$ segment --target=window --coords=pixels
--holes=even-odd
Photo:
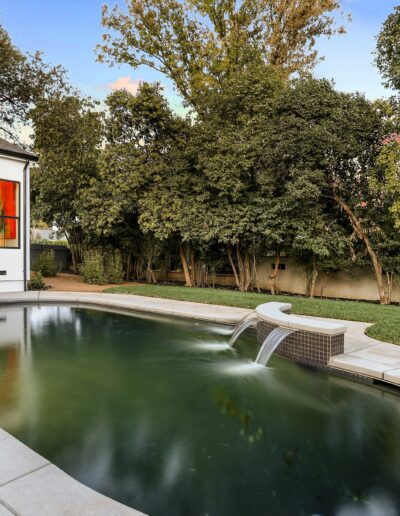
[[[19,248],[20,246],[19,227],[20,205],[20,186],[18,182],[0,179],[0,248]]]

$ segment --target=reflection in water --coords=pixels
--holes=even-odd
[[[22,417],[21,396],[21,392],[23,384],[29,373],[31,342],[29,330],[29,319],[26,308],[14,307],[1,310],[0,323],[0,407],[1,419],[6,422],[11,427],[19,425]]]
[[[378,389],[302,369],[279,357],[272,357],[272,369],[250,363],[257,353],[254,340],[246,337],[240,340],[237,350],[227,350],[224,328],[212,325],[134,316],[68,307],[33,307],[0,310],[0,341],[0,425],[81,481],[110,496],[153,515],[277,515],[318,514],[331,515],[398,514],[400,506],[400,404],[398,398]]]

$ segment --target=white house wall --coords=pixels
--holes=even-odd
[[[23,229],[29,225],[29,196],[27,203],[27,213],[26,222],[24,219],[24,198],[25,194],[24,187],[24,168],[26,164],[25,160],[8,157],[0,155],[0,179],[15,181],[20,182],[20,249],[0,248],[0,271],[6,271],[6,275],[0,275],[0,292],[24,291],[24,245],[29,250],[29,231]],[[29,279],[29,252],[27,252],[27,279]],[[26,171],[28,183],[27,191],[29,192],[29,166]]]

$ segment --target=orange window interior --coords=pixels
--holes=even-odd
[[[17,211],[18,187],[17,183],[8,181],[0,180],[0,216],[11,217],[17,217],[18,215]],[[8,239],[15,239],[17,236],[17,219],[4,219],[4,234],[3,238]]]

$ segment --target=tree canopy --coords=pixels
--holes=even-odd
[[[54,94],[66,88],[65,73],[61,66],[53,67],[48,65],[43,61],[41,53],[37,52],[32,55],[23,53],[14,46],[6,30],[0,24],[0,133],[7,138],[16,139],[21,125],[27,123],[29,111],[36,103],[45,98],[49,98]]]
[[[199,99],[212,88],[220,89],[222,83],[236,71],[243,69],[250,63],[262,63],[276,66],[287,75],[309,71],[319,59],[315,46],[317,38],[343,32],[344,28],[335,24],[334,14],[340,10],[340,0],[244,0],[238,3],[232,0],[212,2],[201,0],[188,1],[166,0],[127,0],[125,11],[117,6],[111,9],[104,5],[102,23],[107,31],[103,37],[103,44],[98,47],[98,59],[115,63],[125,63],[135,68],[145,65],[161,72],[171,79],[184,100],[198,109]]]
[[[39,101],[31,113],[35,133],[34,147],[40,158],[39,166],[32,170],[32,186],[33,216],[51,225],[56,224],[60,231],[65,234],[70,244],[76,269],[82,258],[83,235],[79,215],[80,207],[86,203],[86,192],[92,178],[96,177],[97,173],[102,131],[101,114],[95,111],[94,106],[90,101],[76,96],[67,96],[57,95],[49,99]]]
[[[391,14],[387,18],[383,24],[381,31],[377,39],[377,43],[376,62],[384,80],[386,86],[391,87],[397,90],[400,90],[400,6],[396,6]]]
[[[153,264],[161,269],[168,260],[183,271],[187,286],[204,286],[209,271],[230,267],[239,290],[258,289],[257,264],[268,256],[275,262],[268,276],[271,292],[275,292],[281,257],[290,255],[307,267],[309,295],[314,296],[318,274],[350,268],[352,264],[369,265],[374,272],[381,302],[389,302],[394,274],[399,274],[400,216],[398,110],[395,100],[371,102],[362,95],[338,92],[330,81],[315,79],[308,73],[319,58],[315,50],[316,38],[343,31],[334,21],[340,6],[338,0],[251,0],[218,2],[162,0],[128,0],[125,10],[103,8],[104,41],[98,50],[100,60],[154,68],[170,78],[193,113],[187,119],[172,111],[159,84],[142,83],[134,96],[125,90],[112,92],[105,101],[104,113],[88,99],[63,92],[48,97],[48,89],[33,102],[31,111],[35,132],[35,147],[40,155],[40,168],[33,173],[34,212],[44,220],[57,225],[69,238],[76,263],[81,262],[84,246],[111,246],[123,251],[127,276],[154,281]],[[394,21],[387,22],[378,42],[380,65],[386,79],[395,80],[395,65],[385,68],[385,54],[395,64]],[[393,29],[390,53],[387,41],[389,28]]]

